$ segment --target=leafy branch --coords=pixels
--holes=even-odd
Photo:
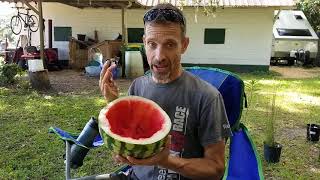
[[[302,11],[303,11],[311,25],[315,31],[320,31],[320,0],[300,0],[297,4],[297,8]]]
[[[258,88],[260,83],[259,82],[258,80],[251,80],[247,82],[245,82],[246,92],[248,92],[247,100],[248,102],[248,106],[244,115],[243,122],[245,122],[247,118],[249,112],[250,112],[253,100],[253,98],[257,91],[261,90]]]
[[[200,8],[202,8],[202,11],[205,16],[210,16],[215,17],[215,12],[216,14],[217,9],[220,5],[219,4],[220,0],[192,0],[192,3],[194,7],[195,13],[195,20],[197,23],[197,16]],[[180,8],[183,10],[183,7],[186,6],[189,1],[185,0],[181,0],[183,1],[179,1]]]

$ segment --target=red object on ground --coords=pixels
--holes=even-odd
[[[21,58],[25,60],[38,59],[40,59],[40,53],[29,53],[21,55]]]
[[[46,60],[48,64],[57,64],[58,62],[58,49],[56,48],[46,48],[44,51],[44,53]]]
[[[44,49],[44,57],[46,61],[46,62],[48,65],[53,64],[57,64],[58,62],[58,55],[57,48],[46,48],[48,49]],[[36,53],[29,53],[21,55],[21,59],[27,60],[36,59],[40,59],[41,57],[39,52],[34,52]]]

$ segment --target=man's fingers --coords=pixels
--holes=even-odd
[[[102,84],[107,83],[112,83],[113,81],[112,74],[112,70],[117,67],[116,66],[115,64],[113,65],[111,65],[111,66],[107,68],[106,72],[103,77],[101,82]]]
[[[118,164],[124,163],[122,164],[130,164],[131,165],[129,161],[120,155],[116,154],[112,154],[114,155],[112,156],[114,161]]]
[[[103,94],[105,97],[109,97],[111,93],[112,90],[109,84],[104,84],[104,87]]]
[[[137,159],[133,157],[129,156],[127,156],[127,159],[130,164],[140,165],[144,164],[145,165],[150,163],[150,161],[149,163],[150,159]]]
[[[100,80],[102,80],[106,73],[108,68],[110,67],[111,63],[110,61],[106,61],[106,63],[104,64],[100,74]]]
[[[112,71],[115,67],[116,69],[116,64],[111,64],[111,61],[108,60],[104,65],[100,74],[100,79],[99,84],[100,86],[105,83],[108,82],[112,81]]]
[[[133,164],[125,158],[120,155],[116,155],[115,158],[120,162],[131,165]]]
[[[101,83],[103,83],[101,84],[107,83],[111,81],[112,74],[109,66],[106,70],[106,71],[103,76],[102,79]]]
[[[127,159],[129,163],[136,165],[153,165],[157,164],[157,163],[160,159],[159,154],[157,154],[153,156],[148,158],[143,159],[139,159],[129,156],[126,157],[126,159]]]
[[[171,135],[168,135],[167,140],[165,146],[165,147],[170,149],[171,141]]]
[[[115,154],[112,156],[112,157],[115,163],[116,162],[118,164],[122,162],[117,158]]]
[[[125,158],[120,155],[116,155],[116,158],[118,161],[125,162],[127,161]]]

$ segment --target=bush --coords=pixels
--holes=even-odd
[[[15,82],[14,79],[15,76],[22,71],[17,64],[5,64],[0,66],[0,85],[4,85],[13,84]]]

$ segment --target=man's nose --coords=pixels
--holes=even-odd
[[[160,47],[157,47],[155,55],[158,62],[161,62],[165,60],[165,51],[163,47],[159,46]]]

